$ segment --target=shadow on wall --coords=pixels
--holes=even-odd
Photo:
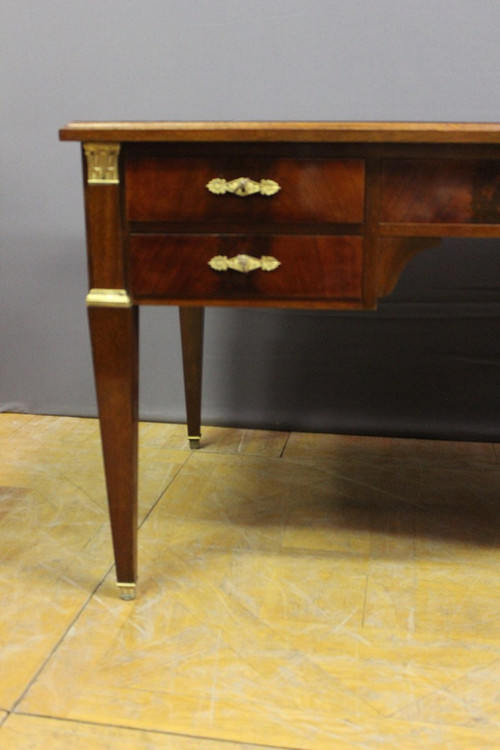
[[[394,293],[380,303],[378,312],[342,313],[261,309],[209,310],[207,317],[207,353],[215,330],[222,347],[216,357],[208,355],[204,411],[205,421],[247,426],[331,432],[483,440],[500,440],[500,350],[500,311],[497,284],[499,241],[476,242],[443,242],[439,249],[416,257],[406,268]],[[450,264],[449,253],[456,253],[457,265]]]

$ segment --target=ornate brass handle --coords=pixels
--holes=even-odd
[[[258,269],[265,271],[273,271],[281,265],[280,261],[271,256],[263,256],[259,259],[245,254],[240,254],[232,258],[220,255],[215,256],[207,263],[213,270],[220,271],[226,271],[230,269],[238,272],[245,273]]]
[[[228,192],[237,196],[244,197],[258,193],[264,196],[270,196],[278,192],[281,188],[279,184],[273,180],[269,179],[263,179],[258,182],[246,177],[242,177],[227,181],[222,178],[215,178],[209,181],[206,187],[212,194],[221,195]]]

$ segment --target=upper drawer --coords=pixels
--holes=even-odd
[[[218,228],[239,223],[254,226],[267,223],[301,223],[312,222],[357,224],[363,222],[364,190],[364,161],[357,159],[260,158],[200,158],[192,157],[180,158],[140,156],[127,159],[125,169],[126,217],[130,222],[193,222],[214,224]],[[276,193],[268,196],[256,193],[242,197],[233,193],[213,194],[206,185],[217,177],[229,182],[241,178],[248,178],[258,183],[262,180],[273,180],[281,187]]]

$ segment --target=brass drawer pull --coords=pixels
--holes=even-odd
[[[228,192],[237,196],[244,197],[258,193],[264,196],[271,196],[278,192],[281,188],[279,184],[273,180],[269,179],[263,179],[258,182],[246,177],[242,177],[227,181],[222,178],[215,178],[209,181],[206,187],[212,194],[221,195]]]
[[[281,265],[280,261],[271,256],[263,256],[259,259],[245,254],[240,254],[232,258],[220,255],[215,256],[207,263],[213,270],[220,271],[226,271],[230,269],[238,272],[245,273],[258,269],[265,271],[273,271]]]

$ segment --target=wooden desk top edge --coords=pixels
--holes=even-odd
[[[403,122],[278,122],[218,122],[214,121],[200,122],[159,122],[124,122],[71,122],[59,131],[60,139],[64,141],[131,142],[219,141],[224,142],[252,141],[325,142],[339,143],[346,142],[400,143],[451,143],[500,144],[500,123]]]

